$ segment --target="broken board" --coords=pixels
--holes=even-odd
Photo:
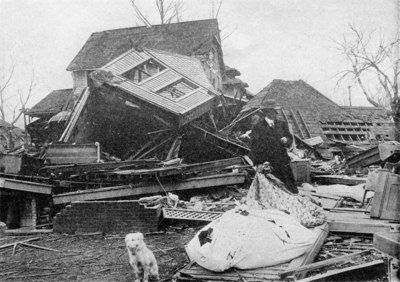
[[[323,184],[332,184],[353,185],[363,184],[366,183],[367,178],[365,177],[355,177],[344,175],[314,175],[311,177],[313,182],[317,182]]]
[[[400,232],[386,232],[382,233],[374,234],[374,236],[373,243],[375,248],[397,259],[400,259]]]
[[[356,233],[371,234],[382,232],[389,231],[393,224],[386,220],[375,219],[371,218],[369,214],[361,212],[333,210],[332,210],[327,214],[327,220],[329,224],[329,231],[333,232]]]
[[[315,242],[306,253],[290,262],[272,266],[248,270],[230,269],[221,273],[209,271],[195,263],[190,263],[177,273],[177,281],[245,281],[249,282],[264,281],[281,281],[279,274],[280,273],[286,270],[312,263],[317,255],[322,246],[324,241],[328,234],[329,230],[328,224],[324,222],[324,224],[313,229],[317,237]]]
[[[98,200],[118,198],[135,196],[139,196],[157,193],[179,191],[221,186],[239,184],[245,183],[246,173],[227,173],[225,174],[221,174],[199,177],[190,178],[183,181],[177,181],[172,183],[156,184],[148,184],[148,186],[142,186],[135,187],[132,185],[125,185],[86,190],[61,194],[53,195],[53,200],[54,204],[64,204],[76,201],[81,201]]]

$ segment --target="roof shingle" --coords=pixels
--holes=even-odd
[[[58,90],[54,90],[30,109],[27,113],[29,116],[33,116],[50,115],[56,114],[61,111],[63,107],[67,101],[72,91],[72,89],[60,89]]]
[[[85,44],[66,69],[72,71],[83,69],[92,69],[99,68],[131,49],[137,47],[144,47],[162,50],[188,56],[209,52],[214,36],[219,37],[218,23],[216,19],[202,20],[167,24],[163,25],[154,25],[150,27],[144,26],[111,30],[93,33]]]

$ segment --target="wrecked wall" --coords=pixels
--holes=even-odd
[[[86,233],[96,232],[111,233],[146,232],[156,231],[159,217],[159,212],[154,209],[146,209],[134,200],[127,200],[123,201],[97,201],[75,202],[68,206],[55,216],[53,223],[53,228],[54,232],[72,234],[77,232]]]

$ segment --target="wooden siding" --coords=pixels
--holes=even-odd
[[[169,99],[156,94],[149,91],[137,85],[132,82],[125,80],[121,77],[119,77],[122,82],[117,85],[117,87],[125,91],[126,91],[132,95],[144,100],[152,104],[156,105],[174,113],[178,114],[184,112],[185,108],[182,106]]]
[[[88,86],[87,73],[87,71],[75,71],[72,73],[73,79],[73,83],[74,89],[82,89]]]
[[[181,126],[199,117],[205,113],[211,110],[213,105],[214,101],[213,97],[210,97],[210,100],[204,103],[182,115],[179,121],[180,126]]]
[[[182,97],[179,101],[179,104],[187,108],[188,109],[192,108],[209,99],[213,97],[209,95],[208,95],[206,91],[203,89],[199,89],[193,93]]]
[[[178,55],[160,51],[156,50],[149,50],[147,51],[157,59],[177,72],[182,75],[184,74],[188,79],[193,81],[205,88],[210,90],[215,91],[208,80],[205,74],[202,66],[199,60],[195,58]]]
[[[116,74],[122,74],[131,69],[139,65],[144,62],[150,58],[148,55],[143,52],[136,52],[135,50],[131,50],[115,60],[106,65],[104,68],[109,70]]]
[[[182,77],[178,74],[172,70],[168,69],[167,69],[149,78],[140,85],[152,91],[156,91],[176,81]]]

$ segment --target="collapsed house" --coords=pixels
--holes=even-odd
[[[140,27],[106,31],[93,34],[69,66],[74,82],[72,89],[55,90],[26,113],[33,121],[27,127],[33,142],[41,150],[31,157],[40,162],[36,166],[21,156],[15,156],[17,164],[1,175],[0,204],[0,221],[6,221],[9,227],[36,227],[42,223],[48,224],[56,211],[53,223],[54,231],[68,233],[101,231],[107,233],[131,231],[132,226],[141,231],[155,231],[162,210],[164,219],[210,221],[221,216],[222,212],[176,209],[180,201],[168,192],[184,192],[202,188],[228,187],[246,183],[246,169],[252,165],[245,156],[249,150],[244,141],[232,139],[228,129],[263,108],[279,106],[280,119],[288,123],[296,136],[307,144],[319,137],[328,144],[340,143],[366,145],[373,141],[393,138],[393,125],[381,109],[340,107],[304,82],[275,80],[251,100],[246,84],[236,77],[241,74],[236,69],[224,67],[217,20],[206,20],[147,27]],[[353,214],[343,220],[333,213],[328,223],[319,222],[320,228],[316,228],[308,247],[300,257],[269,268],[250,270],[245,278],[277,280],[285,277],[287,270],[312,262],[330,231],[345,232],[365,233],[365,229],[386,230],[390,225],[385,221],[374,221],[362,213],[363,224],[354,224]],[[183,281],[191,281],[198,275],[201,279],[220,278],[195,264],[188,264],[181,273]],[[275,210],[278,201],[283,206],[295,206],[286,197],[304,200],[296,195],[282,196],[284,189],[271,185],[277,197],[265,197]],[[219,131],[217,127],[226,121],[224,114],[236,115],[240,110],[239,115],[232,124]],[[345,199],[324,195],[335,204],[330,210],[345,215],[338,205]],[[229,281],[244,280],[241,273],[229,272],[221,274]],[[223,212],[237,205],[220,200],[218,205],[224,206]],[[142,204],[144,200],[156,202],[158,206],[145,209]],[[136,200],[141,196],[164,193],[167,200],[159,195]],[[240,130],[251,130],[251,123],[247,122]],[[247,216],[245,209],[234,216]],[[204,237],[206,243],[210,232],[209,228]],[[268,219],[268,225],[277,223]],[[238,228],[234,221],[232,231]],[[255,192],[254,197],[264,193]],[[246,225],[247,231],[254,231]]]
[[[370,107],[346,107],[340,106],[331,100],[302,80],[296,81],[277,80],[274,80],[243,107],[241,114],[235,119],[238,121],[254,109],[265,107],[273,101],[280,107],[279,114],[279,119],[287,122],[291,128],[294,135],[306,143],[312,146],[325,143],[319,150],[322,155],[332,159],[332,154],[340,154],[347,151],[359,151],[359,148],[368,148],[379,141],[394,140],[395,136],[395,129],[394,124],[384,108]]]
[[[154,111],[154,107],[161,111],[164,117],[156,116],[159,122],[166,124],[164,118],[171,121],[171,115],[187,115],[177,123],[185,124],[202,114],[197,107],[197,114],[188,109],[201,103],[208,94],[200,94],[201,91],[194,91],[200,86],[215,94],[222,91],[222,77],[224,67],[217,20],[204,20],[199,21],[177,23],[147,27],[137,27],[105,31],[92,34],[88,40],[66,69],[71,72],[73,79],[73,89],[67,96],[68,90],[58,90],[51,93],[27,113],[31,117],[36,117],[40,119],[30,126],[34,141],[37,140],[35,132],[39,131],[47,121],[54,121],[58,122],[69,119],[72,106],[78,102],[82,105],[82,98],[86,99],[83,91],[90,86],[91,79],[89,75],[94,71],[103,68],[132,81],[136,85],[140,85],[141,90],[135,89],[126,90],[132,86],[122,86],[126,89],[118,91],[132,92],[137,91],[136,96],[143,94],[142,102]],[[153,51],[136,52],[130,51],[142,48],[152,48]],[[203,113],[208,110],[203,104]],[[55,104],[64,104],[61,108]],[[156,54],[156,50],[164,51]],[[144,94],[149,91],[153,94]],[[178,56],[183,55],[188,57]]]
[[[26,113],[30,120],[27,128],[36,149],[29,153],[30,157],[39,162],[35,167],[21,155],[16,165],[7,171],[13,178],[13,184],[7,180],[1,190],[2,196],[0,204],[3,211],[0,220],[7,222],[8,226],[36,226],[42,223],[39,218],[49,216],[49,209],[54,213],[73,201],[113,200],[137,198],[145,194],[240,184],[245,181],[245,173],[232,170],[245,164],[242,159],[234,157],[245,155],[248,149],[217,135],[215,117],[224,117],[227,104],[222,93],[222,79],[224,68],[217,21],[213,19],[147,27],[137,27],[99,32],[92,35],[67,68],[73,75],[73,88],[53,91]],[[30,218],[29,225],[21,221],[25,217]]]
[[[250,107],[255,104],[261,104],[267,99],[274,99],[282,108],[281,113],[284,119],[291,125],[293,132],[301,138],[306,139],[321,136],[324,141],[337,141],[356,144],[367,143],[374,140],[394,140],[394,125],[383,108],[369,107],[346,107],[340,106],[322,94],[314,88],[302,80],[296,81],[273,80],[269,85],[258,93],[254,100],[249,103],[246,107]]]

